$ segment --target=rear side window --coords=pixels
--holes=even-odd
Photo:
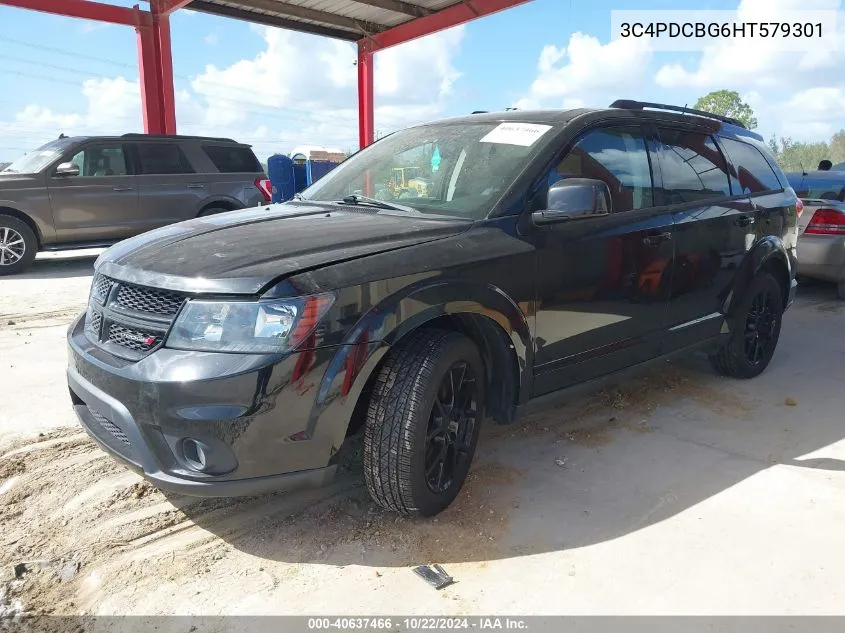
[[[169,143],[142,143],[137,146],[141,173],[145,174],[166,175],[194,173],[187,159],[177,144]]]
[[[220,172],[225,173],[256,173],[264,171],[262,167],[253,153],[249,148],[217,145],[204,145],[203,150]]]
[[[762,153],[757,148],[750,144],[725,137],[720,139],[733,166],[732,173],[732,183],[735,188],[735,193],[754,194],[769,191],[777,191],[783,189],[774,171]]]
[[[663,181],[663,204],[679,204],[720,199],[731,196],[727,162],[712,137],[698,132],[672,129],[660,129],[660,164]]]
[[[614,212],[636,210],[654,206],[651,170],[644,138],[639,128],[620,127],[588,131],[548,175],[548,186],[563,178],[586,178],[602,180],[607,184],[610,190]]]

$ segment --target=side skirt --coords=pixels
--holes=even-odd
[[[719,343],[723,341],[726,335],[724,333],[696,343],[624,369],[565,388],[530,400],[526,403],[515,407],[512,421],[558,406],[579,395],[599,390],[612,384],[616,384],[641,373],[645,370],[663,362],[687,356],[697,351],[708,351],[717,347]]]

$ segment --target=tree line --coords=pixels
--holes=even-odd
[[[768,140],[768,145],[781,168],[787,172],[814,171],[822,160],[830,160],[834,165],[845,161],[845,129],[840,129],[830,140],[812,143],[797,141],[789,137],[779,137],[774,135]],[[739,120],[749,129],[756,129],[757,120],[751,107],[743,101],[737,92],[728,90],[718,90],[699,98],[694,107],[699,110],[730,117]]]

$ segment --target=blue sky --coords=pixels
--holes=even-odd
[[[498,109],[516,104],[522,107],[605,106],[616,98],[635,98],[691,105],[700,95],[719,88],[736,89],[756,108],[763,136],[775,133],[807,140],[825,138],[845,125],[845,79],[841,78],[845,45],[818,55],[722,46],[707,52],[653,52],[642,42],[611,42],[610,13],[613,9],[678,9],[679,3],[667,0],[535,0],[525,5],[377,55],[376,127],[382,133],[416,122],[483,109]],[[345,149],[357,146],[354,48],[347,43],[253,26],[243,22],[180,10],[171,21],[179,132],[230,135],[253,144],[261,157],[302,144],[328,145]],[[141,131],[135,31],[131,29],[0,6],[0,161],[8,160],[63,132],[69,134]],[[743,9],[751,16],[767,16],[772,7],[840,9],[840,0],[704,0],[687,4],[694,9]]]

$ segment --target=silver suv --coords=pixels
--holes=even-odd
[[[19,273],[29,267],[39,250],[56,250],[105,246],[161,226],[195,217],[260,205],[271,200],[271,186],[260,163],[249,146],[224,138],[127,134],[119,137],[62,137],[46,144],[15,161],[0,172],[0,275]]]

